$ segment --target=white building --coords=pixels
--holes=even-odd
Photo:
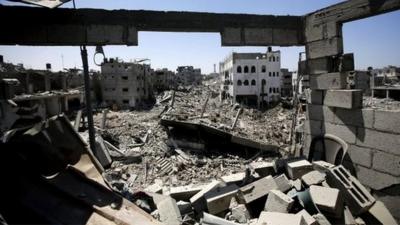
[[[266,53],[231,53],[224,61],[220,63],[220,72],[223,83],[221,87],[221,98],[229,98],[237,102],[255,106],[267,105],[271,102],[278,101],[280,98],[281,74],[280,51],[272,51],[270,47]]]

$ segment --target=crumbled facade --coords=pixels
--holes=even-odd
[[[153,86],[155,91],[159,92],[172,89],[175,88],[176,85],[175,80],[175,73],[165,68],[161,69],[159,69],[154,71],[153,76]]]
[[[179,66],[177,69],[176,77],[176,81],[178,85],[186,86],[193,85],[197,85],[201,83],[202,82],[202,78],[201,69],[197,68],[195,68],[192,66]]]
[[[284,97],[292,97],[293,95],[293,90],[292,81],[293,73],[291,72],[287,69],[282,68],[281,71],[281,96]]]

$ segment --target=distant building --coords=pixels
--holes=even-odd
[[[293,73],[291,72],[287,69],[282,68],[281,71],[282,76],[281,77],[281,96],[284,97],[292,97],[293,95],[293,90],[292,79]]]
[[[201,84],[202,80],[201,69],[197,68],[196,70],[193,66],[179,66],[177,69],[176,78],[177,84],[182,86],[195,85]]]
[[[281,77],[280,51],[272,51],[270,47],[266,53],[231,53],[224,61],[220,63],[220,72],[223,83],[221,87],[221,98],[231,98],[233,101],[255,106],[266,105],[272,102],[278,101],[280,99]]]
[[[154,71],[153,76],[153,87],[155,91],[161,92],[161,91],[173,89],[176,85],[175,84],[175,73],[165,68],[163,69],[159,69]]]
[[[101,83],[103,94],[102,94],[104,102],[109,106],[116,105],[123,108],[127,108],[140,107],[153,99],[153,93],[151,81],[151,70],[150,65],[124,62],[120,60],[111,58],[111,59],[105,61],[101,66],[101,72],[102,74]]]

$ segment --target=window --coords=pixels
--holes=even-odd
[[[130,90],[127,88],[123,88],[122,91],[124,92],[128,92]]]
[[[123,100],[123,104],[129,104],[129,100],[125,99]]]
[[[269,72],[269,77],[271,77],[271,74],[273,73]]]
[[[249,71],[249,70],[248,66],[245,66],[244,69],[244,73],[248,73]]]
[[[137,89],[137,92],[141,91],[140,90],[139,86]]]
[[[244,83],[245,86],[248,86],[249,85],[249,81],[247,80],[245,80]]]
[[[240,80],[238,80],[237,83],[238,86],[241,86],[242,85],[242,81]]]
[[[273,55],[272,60],[274,63],[275,61],[275,57]]]
[[[242,73],[242,68],[243,67],[239,66],[237,68],[237,73]]]
[[[262,79],[262,85],[266,85],[266,80],[264,79]]]
[[[279,77],[279,72],[276,72],[276,76]]]
[[[123,81],[124,80],[128,80],[128,76],[122,76]]]
[[[256,85],[256,81],[254,79],[251,81],[251,85],[254,86]]]
[[[264,64],[261,69],[261,72],[264,73],[266,72],[266,66]]]
[[[269,93],[273,92],[272,91],[272,88],[269,88]]]
[[[277,62],[279,62],[279,56],[277,56],[276,59]]]
[[[273,71],[272,76],[275,77],[275,72],[274,73]]]
[[[253,66],[251,68],[251,73],[256,73],[256,68],[257,67]]]
[[[128,69],[128,66],[126,65],[123,67],[126,69]]]

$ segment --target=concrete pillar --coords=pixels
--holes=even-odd
[[[50,74],[46,73],[44,74],[45,90],[46,91],[50,91],[51,89],[51,87]]]

